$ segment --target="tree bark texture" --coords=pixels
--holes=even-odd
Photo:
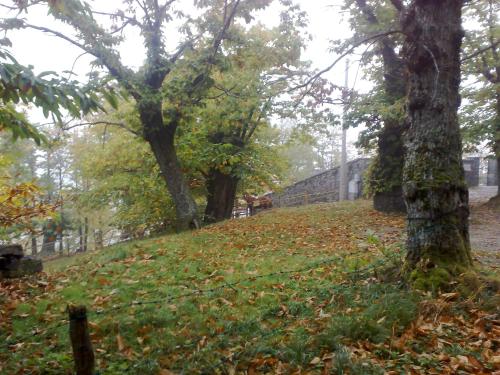
[[[498,188],[497,192],[497,196],[500,196],[500,82],[498,82],[496,90],[496,106],[495,129],[495,136],[494,149],[495,155],[497,162],[497,184]]]
[[[205,211],[205,222],[216,222],[231,218],[239,179],[236,177],[229,174],[225,174],[214,168],[210,170],[206,179],[207,197],[207,205]]]
[[[174,202],[177,219],[177,230],[182,230],[200,228],[196,203],[192,196],[188,185],[185,180],[177,157],[175,145],[175,133],[177,125],[176,119],[174,119],[168,124],[164,124],[162,110],[161,101],[143,99],[138,106],[145,139],[149,144],[158,163],[169,192]]]
[[[70,325],[69,331],[73,354],[76,375],[94,375],[95,365],[95,358],[89,333],[86,308],[83,306],[68,306],[68,310]]]
[[[375,192],[374,197],[374,206],[378,211],[387,212],[406,212],[406,208],[403,196],[402,187],[402,174],[404,162],[404,157],[403,136],[405,128],[405,123],[403,119],[387,118],[384,118],[384,126],[381,131],[378,138],[378,155],[376,162],[374,173],[377,179],[387,186],[385,189]],[[384,69],[384,89],[387,101],[389,105],[393,105],[406,96],[406,80],[403,60],[397,55],[392,45],[387,40],[382,47],[382,53]]]
[[[375,190],[373,200],[375,209],[382,212],[406,212],[402,189],[402,175],[404,160],[403,136],[405,124],[404,119],[390,118],[386,115],[383,119],[384,124],[378,136],[378,153],[373,163],[370,176]],[[378,51],[382,58],[384,75],[383,84],[386,103],[391,106],[406,97],[406,86],[405,65],[403,59],[396,53],[394,42],[387,36],[380,39],[378,43]],[[355,0],[368,23],[378,25],[379,21],[375,13],[365,0]]]
[[[408,91],[407,114],[408,128],[405,141],[406,151],[403,179],[404,194],[408,210],[407,241],[407,264],[411,269],[443,267],[451,274],[472,265],[468,226],[468,194],[462,162],[461,141],[457,113],[460,102],[459,90],[460,78],[460,49],[463,33],[461,26],[461,16],[462,0],[413,0],[401,22],[406,37],[403,52],[408,68]]]

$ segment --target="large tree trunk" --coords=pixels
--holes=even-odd
[[[379,211],[384,212],[406,212],[406,207],[403,196],[402,185],[402,173],[404,161],[403,134],[403,126],[401,122],[386,120],[378,138],[378,154],[374,161],[372,169],[371,178],[375,180],[375,184],[378,188],[373,197],[374,208]]]
[[[169,192],[174,202],[177,218],[177,230],[182,230],[200,228],[196,203],[192,196],[188,185],[186,182],[177,157],[175,145],[175,134],[177,123],[177,119],[173,119],[170,124],[164,124],[163,120],[161,102],[152,101],[148,102],[139,103],[139,110],[141,121],[143,126],[144,138],[149,143],[158,163]]]
[[[406,212],[406,207],[404,201],[402,190],[402,173],[404,161],[403,132],[404,134],[404,119],[390,118],[386,116],[384,119],[384,126],[379,135],[378,140],[378,154],[372,172],[372,178],[377,179],[379,188],[374,195],[374,206],[378,211],[387,212]],[[382,47],[381,52],[383,60],[384,72],[384,89],[387,103],[392,106],[406,96],[406,80],[403,60],[397,55],[391,42],[387,38],[382,43]]]
[[[406,212],[402,189],[402,173],[404,161],[403,135],[404,129],[404,120],[393,116],[383,116],[384,125],[378,136],[378,154],[373,162],[370,175],[371,182],[370,184],[375,192],[373,199],[375,209],[382,212]],[[404,61],[395,50],[395,43],[386,35],[378,41],[378,49],[382,59],[384,75],[383,84],[386,104],[391,106],[402,100],[406,95],[406,82]],[[375,26],[379,26],[379,20],[375,12],[366,0],[355,0],[368,23]]]
[[[403,51],[408,67],[408,86],[407,120],[409,126],[405,140],[406,152],[403,180],[404,194],[408,210],[407,241],[407,270],[414,270],[410,275],[417,281],[434,274],[445,279],[472,266],[468,226],[468,193],[463,171],[460,132],[457,115],[459,105],[460,63],[459,54],[463,32],[461,28],[461,16],[462,0],[413,0],[402,23],[406,38]],[[419,286],[433,287],[425,282]],[[445,280],[433,280],[439,283]]]
[[[207,205],[205,211],[205,222],[216,222],[231,218],[235,200],[237,187],[239,180],[237,177],[227,174],[225,174],[216,169],[211,169],[208,174],[206,181],[207,195]]]

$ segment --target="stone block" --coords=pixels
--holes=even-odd
[[[490,186],[497,186],[498,184],[498,168],[497,163],[499,162],[495,159],[488,159],[487,185]]]
[[[0,256],[5,257],[13,257],[20,258],[24,255],[22,246],[20,245],[11,244],[9,245],[0,245]]]
[[[38,273],[43,271],[43,265],[41,260],[30,257],[24,257],[19,259],[15,258],[11,258],[9,262],[4,267],[1,271],[3,277],[8,278],[14,278],[21,277]]]
[[[279,207],[288,206],[297,206],[306,204],[337,201],[339,198],[339,184],[340,168],[337,167],[330,170],[325,171],[298,182],[290,186],[284,188],[282,192],[268,194],[273,202],[273,206]],[[369,158],[360,158],[347,163],[347,179],[350,188],[349,199],[357,199],[362,196],[363,188],[363,176],[370,162]]]
[[[0,245],[0,278],[15,278],[34,274],[42,271],[43,269],[42,261],[31,257],[23,257],[23,250],[22,246],[10,244],[11,245]]]
[[[465,175],[465,179],[468,187],[474,187],[479,185],[479,177],[480,161],[480,157],[471,157],[463,160],[463,166]]]

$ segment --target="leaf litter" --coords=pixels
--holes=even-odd
[[[90,311],[90,329],[98,366],[102,374],[140,373],[163,374],[193,373],[274,374],[323,374],[336,373],[359,374],[500,374],[500,324],[498,309],[486,310],[472,298],[465,299],[455,292],[429,294],[410,291],[396,281],[382,281],[376,267],[366,272],[361,271],[380,260],[385,264],[401,260],[405,218],[395,215],[385,215],[372,210],[368,202],[359,201],[275,210],[246,219],[229,221],[207,227],[196,232],[168,236],[115,246],[98,253],[52,261],[46,265],[47,272],[35,278],[0,281],[0,374],[72,373],[72,363],[67,331],[66,304],[71,303],[85,304]],[[278,271],[292,271],[336,256],[337,260],[304,271],[260,277]]]

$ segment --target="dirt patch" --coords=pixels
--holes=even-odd
[[[493,268],[500,268],[500,198],[495,198],[485,203],[476,203],[471,206],[470,225],[471,245],[475,256],[478,261]]]

